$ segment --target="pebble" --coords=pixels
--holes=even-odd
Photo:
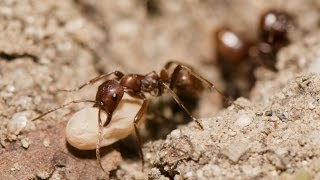
[[[50,142],[49,138],[45,138],[43,141],[43,145],[46,147],[49,147],[50,146]]]
[[[186,178],[190,178],[194,177],[194,172],[192,171],[187,172],[184,176]]]
[[[287,118],[288,120],[288,113],[286,112],[282,112],[284,113],[280,113],[278,116],[278,118],[282,121],[286,120]]]
[[[246,114],[240,114],[237,119],[235,123],[235,125],[241,127],[241,128],[247,126],[251,123],[252,120],[251,117]]]
[[[309,102],[311,103],[308,103],[308,108],[311,110],[315,109],[315,104],[314,106],[313,102]]]
[[[232,136],[232,137],[237,135],[237,132],[233,131],[234,130],[229,130],[229,135]]]
[[[273,112],[272,114],[272,110],[267,110],[269,111],[265,111],[265,116],[272,116]]]
[[[18,171],[21,169],[21,165],[20,167],[19,163],[14,163],[12,168],[9,170],[13,171],[17,170]]]
[[[181,130],[179,129],[175,129],[177,130],[173,130],[170,134],[172,138],[176,139],[181,137]]]
[[[39,172],[35,175],[41,179],[49,179],[49,178],[52,173],[53,172],[51,172],[43,171]]]
[[[240,159],[241,156],[245,154],[250,147],[250,144],[248,140],[243,140],[245,141],[241,141],[233,143],[232,143],[222,151],[222,154],[226,155],[231,161],[236,162]]]
[[[21,144],[23,148],[24,147],[26,149],[30,146],[31,142],[29,138],[25,138],[21,140]]]
[[[15,113],[12,118],[8,123],[8,131],[12,134],[18,135],[25,127],[27,123],[27,117],[26,117],[24,112],[18,112],[20,113]]]
[[[11,85],[7,85],[9,86],[6,86],[6,91],[11,93],[15,92],[16,89],[15,86]]]

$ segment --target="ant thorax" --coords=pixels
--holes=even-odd
[[[144,77],[143,75],[135,74],[126,74],[128,75],[124,75],[120,80],[120,84],[122,87],[128,91],[130,91],[134,93],[136,92],[140,92],[141,90],[141,81]]]
[[[159,93],[161,92],[160,90],[159,79],[160,79],[158,75],[155,71],[152,71],[144,76],[144,77],[141,81],[141,89],[142,91],[150,93],[153,96],[158,96],[162,95]]]

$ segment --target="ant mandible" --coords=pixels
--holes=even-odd
[[[175,86],[177,82],[182,80],[178,78],[186,78],[179,75],[182,70],[186,71],[206,85],[212,90],[214,89],[225,99],[230,100],[225,96],[210,82],[194,71],[186,65],[175,60],[171,60],[165,64],[159,75],[154,71],[151,72],[144,75],[138,74],[125,74],[119,71],[114,71],[110,73],[100,75],[94,78],[75,89],[69,90],[61,90],[64,91],[71,92],[80,90],[86,86],[93,84],[114,74],[115,78],[104,81],[98,88],[95,100],[75,100],[58,107],[50,110],[31,120],[33,121],[39,119],[44,116],[59,109],[60,109],[72,104],[85,102],[94,103],[93,107],[98,107],[98,113],[99,137],[96,147],[96,154],[98,163],[102,170],[104,170],[100,160],[100,145],[102,129],[103,127],[107,127],[112,119],[113,113],[116,109],[124,94],[125,93],[134,98],[141,99],[143,102],[133,121],[135,133],[137,137],[137,143],[139,147],[139,153],[141,157],[143,168],[144,164],[143,153],[141,147],[141,140],[139,131],[137,126],[140,120],[146,111],[148,103],[145,93],[148,93],[153,96],[161,96],[164,92],[166,90],[190,117],[196,122],[200,129],[203,129],[203,127],[196,117],[194,117],[185,106],[173,89],[175,88],[179,88],[179,86]],[[102,123],[101,116],[101,111],[104,111],[107,115],[105,123]],[[168,71],[174,64],[176,66],[170,76]]]

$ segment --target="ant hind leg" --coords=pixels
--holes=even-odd
[[[143,152],[141,146],[142,142],[141,144],[141,138],[138,128],[138,124],[141,119],[143,115],[146,111],[147,110],[147,106],[148,102],[144,94],[140,93],[142,94],[138,94],[137,97],[143,100],[143,103],[140,109],[136,115],[134,119],[134,125],[135,133],[137,137],[137,144],[139,148],[139,153],[141,157],[142,163],[142,170],[143,172],[144,164],[144,159]]]
[[[199,121],[198,120],[198,119],[191,115],[191,114],[188,109],[187,109],[183,103],[177,95],[167,84],[163,83],[162,84],[163,86],[169,93],[174,99],[182,108],[188,115],[188,116],[192,118],[192,120],[194,120],[200,128],[201,129],[203,129],[203,127]]]

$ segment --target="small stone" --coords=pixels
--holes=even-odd
[[[204,174],[203,170],[200,169],[196,171],[197,180],[198,179],[204,179],[205,177],[204,178]]]
[[[184,176],[184,177],[188,179],[189,178],[195,177],[194,176],[194,172],[192,171],[187,172]]]
[[[11,93],[15,92],[16,88],[12,85],[9,85],[6,87],[6,91]]]
[[[177,139],[175,138],[180,138],[181,136],[181,130],[179,129],[175,129],[177,130],[173,130],[170,134],[172,138]]]
[[[43,145],[46,147],[49,147],[50,146],[50,142],[49,138],[45,138],[43,141]]]
[[[261,112],[256,112],[255,115],[258,116],[262,116],[264,114]]]
[[[240,114],[235,123],[235,125],[240,127],[242,128],[249,125],[250,124],[252,120],[251,117],[246,114]]]
[[[231,161],[236,162],[240,159],[240,157],[246,153],[249,149],[250,148],[250,144],[247,139],[243,141],[239,141],[239,142],[232,143],[222,151],[222,154],[226,155]]]
[[[261,171],[261,167],[258,166],[254,167],[246,165],[243,165],[241,168],[243,172],[247,175],[254,177],[254,176],[258,176],[260,174],[262,170]]]
[[[230,130],[229,133],[230,136],[232,137],[237,135],[237,132]]]
[[[29,138],[25,138],[21,140],[21,144],[23,148],[24,147],[26,149],[30,146],[31,142]]]
[[[308,108],[311,110],[315,109],[315,105],[311,102],[309,103],[308,104]]]
[[[274,122],[278,121],[279,119],[277,116],[273,116],[269,118],[269,121]]]
[[[289,119],[288,118],[288,113],[286,112],[282,112],[284,113],[280,113],[279,115],[276,116],[282,121]]]
[[[35,175],[41,179],[48,179],[50,177],[51,173],[51,172],[50,172],[43,171],[39,172]]]
[[[21,169],[21,165],[20,167],[19,163],[14,163],[12,168],[9,170],[13,171],[17,170],[18,171]]]
[[[272,116],[273,112],[272,114],[272,110],[269,110],[265,112],[265,116]]]
[[[25,127],[27,123],[27,119],[24,112],[18,112],[20,113],[15,113],[12,118],[8,123],[8,131],[12,134],[18,135]]]

